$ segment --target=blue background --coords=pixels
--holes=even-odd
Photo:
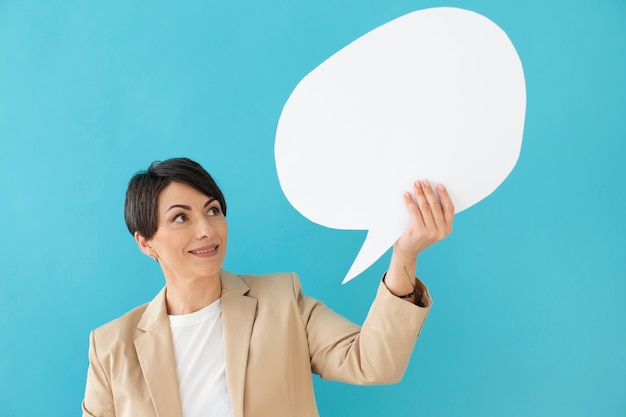
[[[329,230],[307,221],[288,204],[280,189],[273,161],[274,133],[283,104],[299,80],[329,56],[368,31],[410,11],[433,6],[457,6],[480,12],[501,26],[513,41],[524,64],[528,98],[524,141],[519,162],[509,178],[489,198],[457,216],[453,236],[421,255],[419,271],[436,300],[404,380],[395,386],[357,387],[315,379],[319,406],[322,416],[626,416],[626,76],[626,1],[428,1],[338,0],[205,1],[0,1],[0,258],[0,417],[80,415],[87,363],[88,331],[151,299],[164,283],[157,265],[138,251],[122,220],[124,190],[131,175],[153,160],[186,155],[199,161],[218,179],[229,203],[229,252],[225,266],[234,272],[260,273],[295,269],[300,275],[306,291],[355,321],[363,320],[389,255],[346,286],[338,285],[360,247],[365,232]]]

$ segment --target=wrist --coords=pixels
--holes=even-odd
[[[386,271],[383,276],[382,281],[387,289],[391,294],[395,296],[403,299],[414,298],[418,292],[416,284],[417,278],[410,279],[412,278],[406,273],[407,279],[399,280],[395,280],[387,279],[388,275]]]
[[[396,258],[395,259],[399,264],[404,265],[408,265],[416,263],[418,256],[420,252],[418,251],[409,251],[401,249],[397,244],[393,246],[392,259]]]
[[[404,292],[398,292],[396,291],[388,285],[385,279],[387,278],[387,272],[383,276],[382,281],[385,286],[390,294],[401,299],[408,301],[420,307],[426,307],[430,306],[430,299],[427,291],[425,287],[417,277],[413,277],[412,288]]]

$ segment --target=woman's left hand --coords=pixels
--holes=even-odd
[[[409,192],[405,192],[404,199],[411,221],[409,226],[394,244],[394,252],[403,258],[415,259],[420,252],[451,234],[454,215],[454,207],[448,192],[442,184],[437,184],[437,196],[427,179],[414,182],[414,198]]]

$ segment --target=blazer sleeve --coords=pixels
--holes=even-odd
[[[98,358],[94,332],[92,331],[90,335],[89,358],[89,365],[84,399],[82,405],[82,413],[83,417],[115,417],[115,413],[114,402],[109,380]]]
[[[430,297],[424,283],[418,282],[422,291],[422,303],[427,307],[420,307],[397,297],[390,293],[384,284],[380,284],[374,301],[362,326],[358,326],[330,309],[322,303],[302,293],[299,281],[294,275],[294,290],[307,334],[312,371],[324,378],[348,383],[364,385],[397,383],[402,379],[408,365],[413,349],[431,305]]]

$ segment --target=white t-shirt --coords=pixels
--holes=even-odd
[[[178,379],[182,405],[183,417],[232,417],[232,411],[225,373],[224,345],[221,315],[221,303],[219,299],[203,309],[189,314],[169,316],[173,342]]]

